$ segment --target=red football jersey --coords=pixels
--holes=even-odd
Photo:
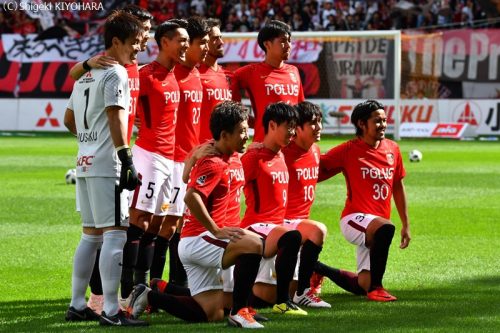
[[[282,149],[283,153],[290,177],[289,182],[289,191],[288,202],[285,217],[287,219],[308,219],[311,207],[315,198],[315,190],[318,179],[320,158],[321,154],[318,146],[314,144],[307,151],[298,146],[293,140],[289,145]]]
[[[229,157],[227,156],[208,156],[199,160],[191,170],[190,178],[187,189],[192,188],[201,193],[203,202],[208,212],[218,227],[222,228],[224,225],[228,203],[229,187],[229,176],[228,161]],[[188,237],[197,236],[207,230],[191,213],[188,208],[183,216],[184,224],[181,234],[181,238]]]
[[[175,139],[174,135],[175,131],[175,120],[180,98],[179,89],[174,74],[165,67],[155,61],[139,69],[140,81],[140,94],[137,114],[140,119],[140,125],[136,144],[142,148],[148,151],[159,154],[169,159],[173,159],[174,155]]]
[[[240,226],[240,200],[242,191],[245,184],[245,180],[243,167],[241,162],[239,153],[236,152],[229,159],[230,190],[229,195],[225,226],[238,227]]]
[[[128,123],[127,139],[127,143],[130,143],[131,137],[133,132],[133,128],[135,119],[140,89],[140,83],[138,67],[137,63],[133,64],[125,64],[124,67],[126,68],[128,76],[128,81],[130,92],[130,97],[131,99],[129,108]]]
[[[199,144],[200,120],[200,116],[203,93],[203,89],[201,85],[199,71],[195,68],[191,69],[181,64],[175,66],[174,71],[179,86],[180,94],[180,99],[179,108],[177,114],[177,118],[175,134],[176,139],[175,148],[174,161],[179,162],[184,162],[188,153],[192,150],[192,148]]]
[[[346,180],[347,190],[347,196],[345,206],[341,217],[357,212],[376,215],[388,219],[390,218],[391,208],[391,201],[393,185],[394,180],[402,179],[405,175],[405,170],[403,165],[400,151],[398,145],[394,142],[388,139],[382,140],[376,149],[368,145],[361,139],[357,138],[346,142],[338,146],[333,148],[325,154],[321,156],[321,168],[327,171],[337,168],[341,168]]]
[[[240,68],[235,72],[232,86],[233,96],[233,100],[241,100],[240,89],[244,89],[247,91],[252,107],[255,118],[254,128],[255,132],[253,141],[258,142],[262,142],[264,138],[264,129],[262,123],[262,118],[266,107],[270,104],[282,101],[294,105],[304,101],[304,94],[298,69],[294,65],[284,64],[279,70],[263,62],[256,64],[251,64]]]
[[[282,152],[276,153],[266,148],[262,147],[263,148],[251,149],[242,155],[241,161],[244,169],[245,181],[244,192],[247,206],[241,225],[244,228],[252,224],[261,222],[269,223],[282,224],[284,219],[287,202],[289,175]]]
[[[230,77],[233,73],[228,72],[219,65],[217,71],[216,71],[202,63],[199,68],[201,82],[203,89],[203,99],[201,108],[200,123],[200,131],[199,142],[202,143],[213,138],[210,128],[210,116],[215,106],[220,103],[227,100],[232,100],[232,93],[230,87]]]

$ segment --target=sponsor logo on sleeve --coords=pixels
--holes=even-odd
[[[200,185],[204,185],[206,181],[207,177],[206,175],[203,175],[199,177],[198,178],[196,181],[197,184]]]

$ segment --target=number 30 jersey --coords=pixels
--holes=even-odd
[[[352,213],[362,213],[374,215],[389,219],[391,211],[391,200],[394,181],[401,179],[406,175],[398,145],[389,139],[383,139],[377,148],[373,148],[359,138],[348,141],[333,148],[321,157],[320,165],[323,171],[327,173],[332,169],[340,168],[345,176],[347,188],[347,197],[342,217]]]
[[[77,177],[115,177],[119,175],[119,161],[116,154],[108,123],[108,118],[105,109],[111,106],[118,106],[125,110],[128,116],[130,97],[127,72],[122,65],[114,65],[104,69],[93,69],[82,76],[75,83],[67,108],[74,111],[77,132],[78,152],[76,169]],[[125,123],[125,131],[129,124]]]

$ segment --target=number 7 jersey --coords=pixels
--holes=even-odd
[[[74,111],[78,144],[79,148],[76,169],[77,177],[115,177],[119,175],[119,165],[109,127],[107,114],[105,108],[112,106],[120,106],[128,116],[130,97],[127,72],[122,65],[114,65],[104,69],[93,69],[82,76],[75,83],[67,108]],[[127,123],[124,123],[124,130],[127,131]]]
[[[386,139],[382,140],[377,148],[373,148],[359,138],[348,141],[333,148],[321,157],[320,165],[323,173],[336,168],[341,168],[346,180],[347,190],[347,197],[342,217],[352,213],[360,213],[371,214],[389,219],[391,211],[391,200],[394,181],[401,179],[406,175],[398,145],[393,141]]]

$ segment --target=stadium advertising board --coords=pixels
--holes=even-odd
[[[419,130],[423,134],[433,130],[432,126],[422,125],[420,124],[454,123],[463,124],[467,124],[471,132],[475,132],[478,135],[500,135],[500,100],[428,100],[425,99],[421,100],[401,100],[400,111],[401,109],[401,127],[405,124],[418,124]],[[323,116],[323,127],[325,133],[332,133],[353,134],[354,128],[350,121],[350,116],[355,105],[363,101],[362,99],[342,100],[316,99],[311,101],[319,104],[322,110]],[[388,130],[389,134],[394,132],[394,117],[395,105],[394,100],[380,100],[386,107]],[[331,116],[331,112],[340,112],[345,113],[345,117],[341,118]],[[411,126],[406,125],[406,131]]]
[[[431,133],[431,137],[450,138],[457,139],[463,137],[469,125],[470,124],[464,123],[440,123],[435,125],[435,127]]]
[[[437,124],[435,123],[402,123],[400,127],[400,135],[403,139],[405,137],[418,138],[427,138],[431,137],[434,130]]]
[[[400,127],[400,137],[419,138],[446,138],[459,139],[466,136],[469,137],[473,137],[477,135],[473,130],[469,130],[470,128],[469,123],[402,123]]]
[[[57,132],[68,131],[64,125],[64,115],[67,104],[67,99],[28,99],[22,98],[20,99],[2,99],[2,103],[7,102],[3,104],[1,109],[2,121],[0,125],[0,130],[9,131],[42,131]]]
[[[467,123],[474,132],[479,135],[500,135],[500,100],[402,100],[400,106],[402,124],[459,123]],[[67,103],[67,99],[22,99],[2,99],[0,131],[66,131],[63,122],[64,113]],[[354,128],[350,123],[350,116],[355,105],[364,100],[357,99],[347,100],[311,99],[309,100],[320,105],[323,115],[323,121],[324,133],[333,133],[354,134]],[[388,122],[388,132],[392,133],[394,129],[394,100],[380,100],[386,107]],[[345,113],[345,116],[340,118],[331,116],[331,112],[338,112]]]

